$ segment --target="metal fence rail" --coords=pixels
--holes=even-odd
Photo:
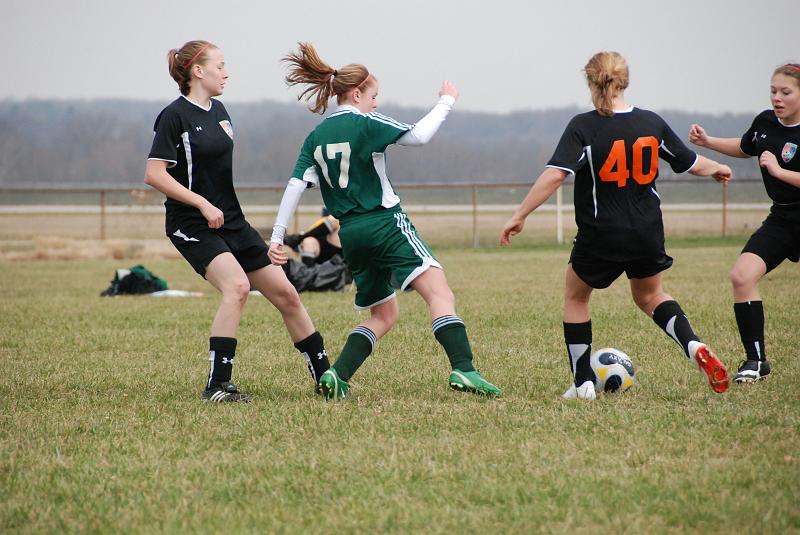
[[[149,188],[24,188],[0,187],[0,223],[3,216],[17,216],[51,214],[96,214],[99,239],[107,240],[108,218],[120,214],[163,214],[163,195]],[[470,218],[472,246],[479,247],[479,222],[483,214],[511,214],[531,186],[530,182],[488,183],[448,183],[395,185],[396,189],[404,199],[403,206],[409,213],[458,213]],[[678,196],[682,202],[665,202],[662,206],[663,212],[700,211],[719,214],[717,230],[703,228],[708,235],[727,236],[730,213],[738,211],[753,211],[766,212],[769,206],[760,178],[736,179],[734,186],[750,190],[734,202],[730,201],[730,186],[717,185],[708,179],[694,178],[671,178],[658,181],[658,188],[686,187],[690,190]],[[245,187],[237,187],[237,194],[247,215],[276,213],[284,186]],[[537,213],[554,213],[556,242],[563,243],[565,218],[573,212],[572,199],[573,182],[569,181],[560,188],[554,198],[540,208]],[[312,214],[319,211],[321,197],[317,194],[306,194],[298,212],[304,214]],[[294,232],[298,231],[299,217],[293,217]],[[699,195],[696,190],[702,188]]]

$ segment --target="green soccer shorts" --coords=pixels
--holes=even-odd
[[[365,310],[394,298],[396,286],[403,290],[409,289],[410,284],[430,267],[442,268],[428,247],[418,235],[408,216],[403,211],[381,209],[366,214],[349,217],[342,220],[339,234],[345,259],[352,273],[357,290],[355,300],[356,309]]]

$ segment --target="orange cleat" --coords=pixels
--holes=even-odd
[[[696,349],[694,357],[700,368],[708,377],[711,388],[717,393],[723,393],[728,390],[730,381],[728,372],[725,366],[711,350],[707,345],[703,344]]]

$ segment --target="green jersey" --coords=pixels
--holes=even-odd
[[[338,219],[346,219],[350,216],[368,213],[381,208],[391,208],[398,205],[400,200],[394,191],[386,173],[385,152],[388,146],[394,143],[413,126],[376,113],[363,114],[353,106],[343,105],[318,125],[307,137],[293,172],[292,177],[320,187],[324,203],[329,212]]]

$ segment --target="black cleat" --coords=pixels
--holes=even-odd
[[[764,378],[770,374],[770,364],[765,360],[761,361],[755,360],[744,360],[740,366],[734,380],[738,383],[749,383],[757,381]]]
[[[208,387],[202,392],[201,399],[204,401],[216,403],[235,402],[247,403],[252,399],[247,395],[239,392],[235,384],[225,382],[220,384]]]

